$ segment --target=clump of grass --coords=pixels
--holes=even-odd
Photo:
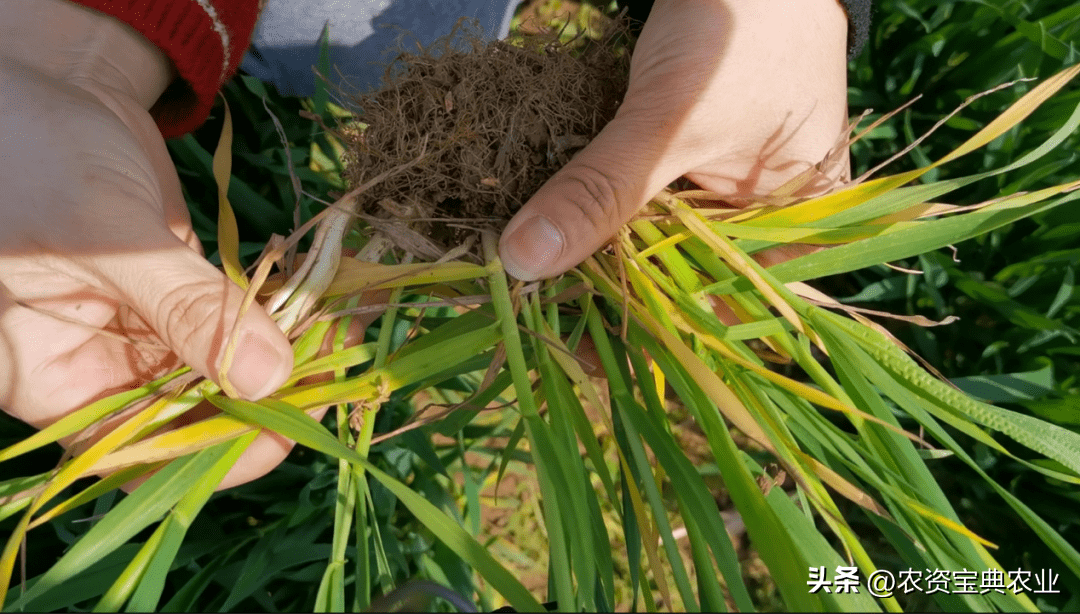
[[[991,479],[955,437],[959,432],[1057,481],[1080,482],[1080,435],[973,399],[926,372],[876,324],[805,285],[806,280],[904,258],[956,242],[1080,198],[1080,180],[959,209],[936,201],[949,192],[1035,161],[1080,126],[1080,106],[1039,149],[1007,167],[933,183],[910,185],[931,170],[985,146],[1018,123],[1080,72],[1078,65],[1046,80],[946,157],[914,171],[864,181],[812,199],[760,202],[740,211],[702,206],[700,192],[663,192],[602,251],[560,278],[537,284],[510,284],[498,260],[494,232],[481,232],[479,264],[408,250],[418,262],[404,263],[389,242],[343,259],[357,200],[416,168],[440,147],[432,141],[378,172],[355,176],[348,193],[289,237],[268,247],[250,276],[239,263],[236,225],[224,196],[219,234],[222,263],[231,278],[248,291],[246,309],[263,293],[280,326],[293,337],[297,368],[282,390],[255,404],[180,369],[136,390],[98,401],[0,453],[1,463],[135,407],[127,421],[48,474],[0,483],[0,517],[23,513],[0,558],[0,595],[5,591],[26,531],[139,475],[157,472],[105,516],[25,593],[6,602],[7,608],[23,607],[68,580],[151,524],[158,527],[97,605],[99,609],[156,609],[163,592],[162,582],[195,515],[259,429],[271,429],[340,461],[332,552],[318,592],[318,609],[345,609],[348,549],[357,531],[353,608],[371,604],[370,563],[385,564],[378,527],[363,525],[373,505],[369,478],[396,497],[430,533],[518,610],[535,610],[541,604],[458,520],[368,461],[377,416],[392,395],[457,388],[439,426],[459,429],[494,401],[508,402],[514,426],[502,465],[521,446],[536,466],[550,566],[549,597],[565,610],[608,610],[621,583],[647,611],[680,600],[689,609],[754,608],[737,557],[709,488],[670,431],[663,400],[669,386],[707,437],[709,451],[753,543],[790,608],[806,610],[898,610],[897,600],[806,591],[807,568],[855,565],[865,579],[880,566],[840,511],[842,498],[868,516],[908,568],[1005,570],[991,552],[995,546],[965,527],[927,468],[934,457],[955,456],[1002,498],[1071,572],[1080,572],[1080,554],[1022,501]],[[355,314],[363,291],[392,290],[378,340],[315,357],[332,325]],[[1025,593],[953,595],[968,609],[1035,609]],[[774,246],[803,243],[836,246],[765,269],[751,256]],[[573,352],[587,331],[609,382],[605,396],[586,375]],[[759,447],[796,485],[791,493],[775,487],[763,461],[736,447],[732,426]],[[671,482],[696,573],[685,565],[659,482]],[[175,430],[163,430],[173,418],[207,399],[223,413]],[[609,531],[620,531],[632,565],[628,576],[615,575]],[[288,260],[289,247],[317,226],[311,256],[302,264]],[[228,183],[229,121],[214,160],[220,186]],[[336,405],[337,432],[332,434],[303,412]],[[741,322],[728,327],[715,319],[711,296],[725,302]],[[82,476],[113,474],[64,499],[60,494]],[[598,440],[584,406],[593,406],[614,446]],[[804,378],[789,378],[770,368],[766,359],[797,365]],[[297,272],[283,284],[267,282],[276,261]],[[331,367],[334,382],[303,386],[300,379]],[[391,339],[400,321],[413,333],[405,344]],[[426,191],[412,179],[407,192],[434,197],[447,187]],[[617,527],[606,527],[601,508],[618,509]],[[450,119],[444,98],[432,115]]]

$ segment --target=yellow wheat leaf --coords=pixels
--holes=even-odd
[[[213,173],[217,184],[219,209],[218,224],[218,247],[220,256],[226,275],[237,285],[246,290],[249,284],[239,260],[239,239],[236,219],[228,199],[228,190],[231,174],[232,122],[228,104],[223,97],[224,113],[224,121],[220,137],[213,158]]]

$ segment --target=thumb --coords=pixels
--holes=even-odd
[[[603,245],[653,196],[683,173],[666,162],[670,139],[663,138],[654,121],[641,121],[641,113],[626,113],[615,117],[590,144],[547,181],[511,220],[502,234],[500,245],[500,257],[508,274],[523,281],[531,281],[560,274],[579,264]]]
[[[224,349],[228,342],[244,296],[244,291],[199,255],[166,230],[161,242],[171,247],[97,258],[101,276],[113,283],[122,300],[130,305],[181,359],[196,371],[220,384],[219,371]],[[258,303],[252,303],[241,321],[238,342],[227,377],[244,399],[258,400],[278,389],[291,374],[293,363],[292,348],[282,332]]]

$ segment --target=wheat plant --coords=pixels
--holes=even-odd
[[[1080,434],[1048,422],[973,399],[929,371],[870,315],[845,306],[805,282],[933,251],[1055,207],[1076,207],[1080,180],[959,208],[940,201],[949,193],[1036,162],[1080,126],[1079,105],[1040,146],[1010,165],[974,175],[919,183],[920,177],[990,144],[1026,118],[1080,72],[1075,66],[1043,81],[952,153],[913,172],[860,179],[817,198],[792,198],[804,175],[761,202],[739,210],[710,207],[701,192],[661,193],[606,248],[560,278],[527,285],[506,278],[490,231],[479,233],[482,265],[451,257],[432,262],[406,262],[386,243],[372,247],[355,230],[354,199],[386,176],[356,186],[289,237],[266,247],[254,267],[242,267],[237,226],[228,198],[232,130],[228,112],[212,165],[219,188],[218,244],[225,272],[247,292],[244,310],[261,300],[293,341],[296,369],[284,387],[258,403],[238,399],[224,377],[236,339],[230,337],[220,387],[183,367],[139,388],[95,402],[0,452],[2,463],[123,414],[126,418],[48,472],[0,482],[0,518],[19,517],[0,554],[0,601],[6,610],[34,609],[100,560],[152,527],[94,606],[96,610],[154,611],[166,605],[165,583],[195,518],[244,449],[263,430],[275,431],[337,461],[332,541],[313,608],[322,611],[362,610],[390,586],[371,585],[389,566],[371,488],[376,482],[402,504],[431,537],[475,573],[474,596],[534,612],[548,599],[562,610],[608,610],[625,601],[643,609],[752,610],[755,606],[713,490],[673,434],[668,401],[682,405],[705,435],[711,460],[787,607],[805,611],[900,611],[896,597],[807,590],[810,569],[851,566],[865,579],[880,568],[868,537],[851,528],[852,514],[867,517],[906,568],[1011,572],[995,558],[995,545],[966,526],[929,469],[938,458],[955,457],[1000,497],[1072,573],[1080,575],[1080,552],[972,458],[964,440],[976,441],[1055,481],[1080,483]],[[458,502],[434,499],[368,461],[381,410],[391,399],[416,401],[416,427],[459,437],[463,429],[497,411],[510,426],[504,450],[492,458],[499,477],[515,454],[524,453],[540,487],[543,543],[548,552],[548,592],[529,591],[478,533],[479,498],[470,490]],[[148,473],[151,477],[109,509],[47,572],[18,587],[19,548],[36,527]],[[948,596],[944,607],[976,611],[1037,609],[1029,594],[991,591]],[[350,318],[370,308],[386,309],[377,338],[347,348],[338,337],[329,356],[317,351]],[[792,243],[830,246],[766,268],[753,255]],[[162,428],[205,399],[222,413],[179,428]],[[577,351],[584,336],[590,336],[605,379],[588,376]],[[315,240],[305,261],[292,260],[295,245],[314,228]],[[733,312],[739,323],[726,326],[715,314],[717,300]],[[386,305],[365,305],[364,292],[390,291]],[[329,430],[305,412],[332,406]],[[301,385],[302,378],[331,369],[330,382]],[[681,528],[673,527],[664,486],[669,484]],[[629,561],[629,570],[616,570],[615,542]],[[296,271],[288,280],[270,279],[275,266]],[[420,399],[440,399],[433,419]],[[342,245],[358,250],[357,257],[343,256]]]

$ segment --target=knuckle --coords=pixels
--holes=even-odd
[[[225,329],[223,320],[224,312],[220,293],[202,284],[190,283],[173,286],[160,297],[156,320],[159,326],[158,331],[171,348],[181,347],[192,339],[211,339],[215,347],[219,344]]]
[[[569,201],[581,211],[582,217],[590,223],[596,230],[608,230],[620,215],[619,204],[619,189],[615,179],[610,175],[592,165],[582,165],[570,180],[577,185]]]

